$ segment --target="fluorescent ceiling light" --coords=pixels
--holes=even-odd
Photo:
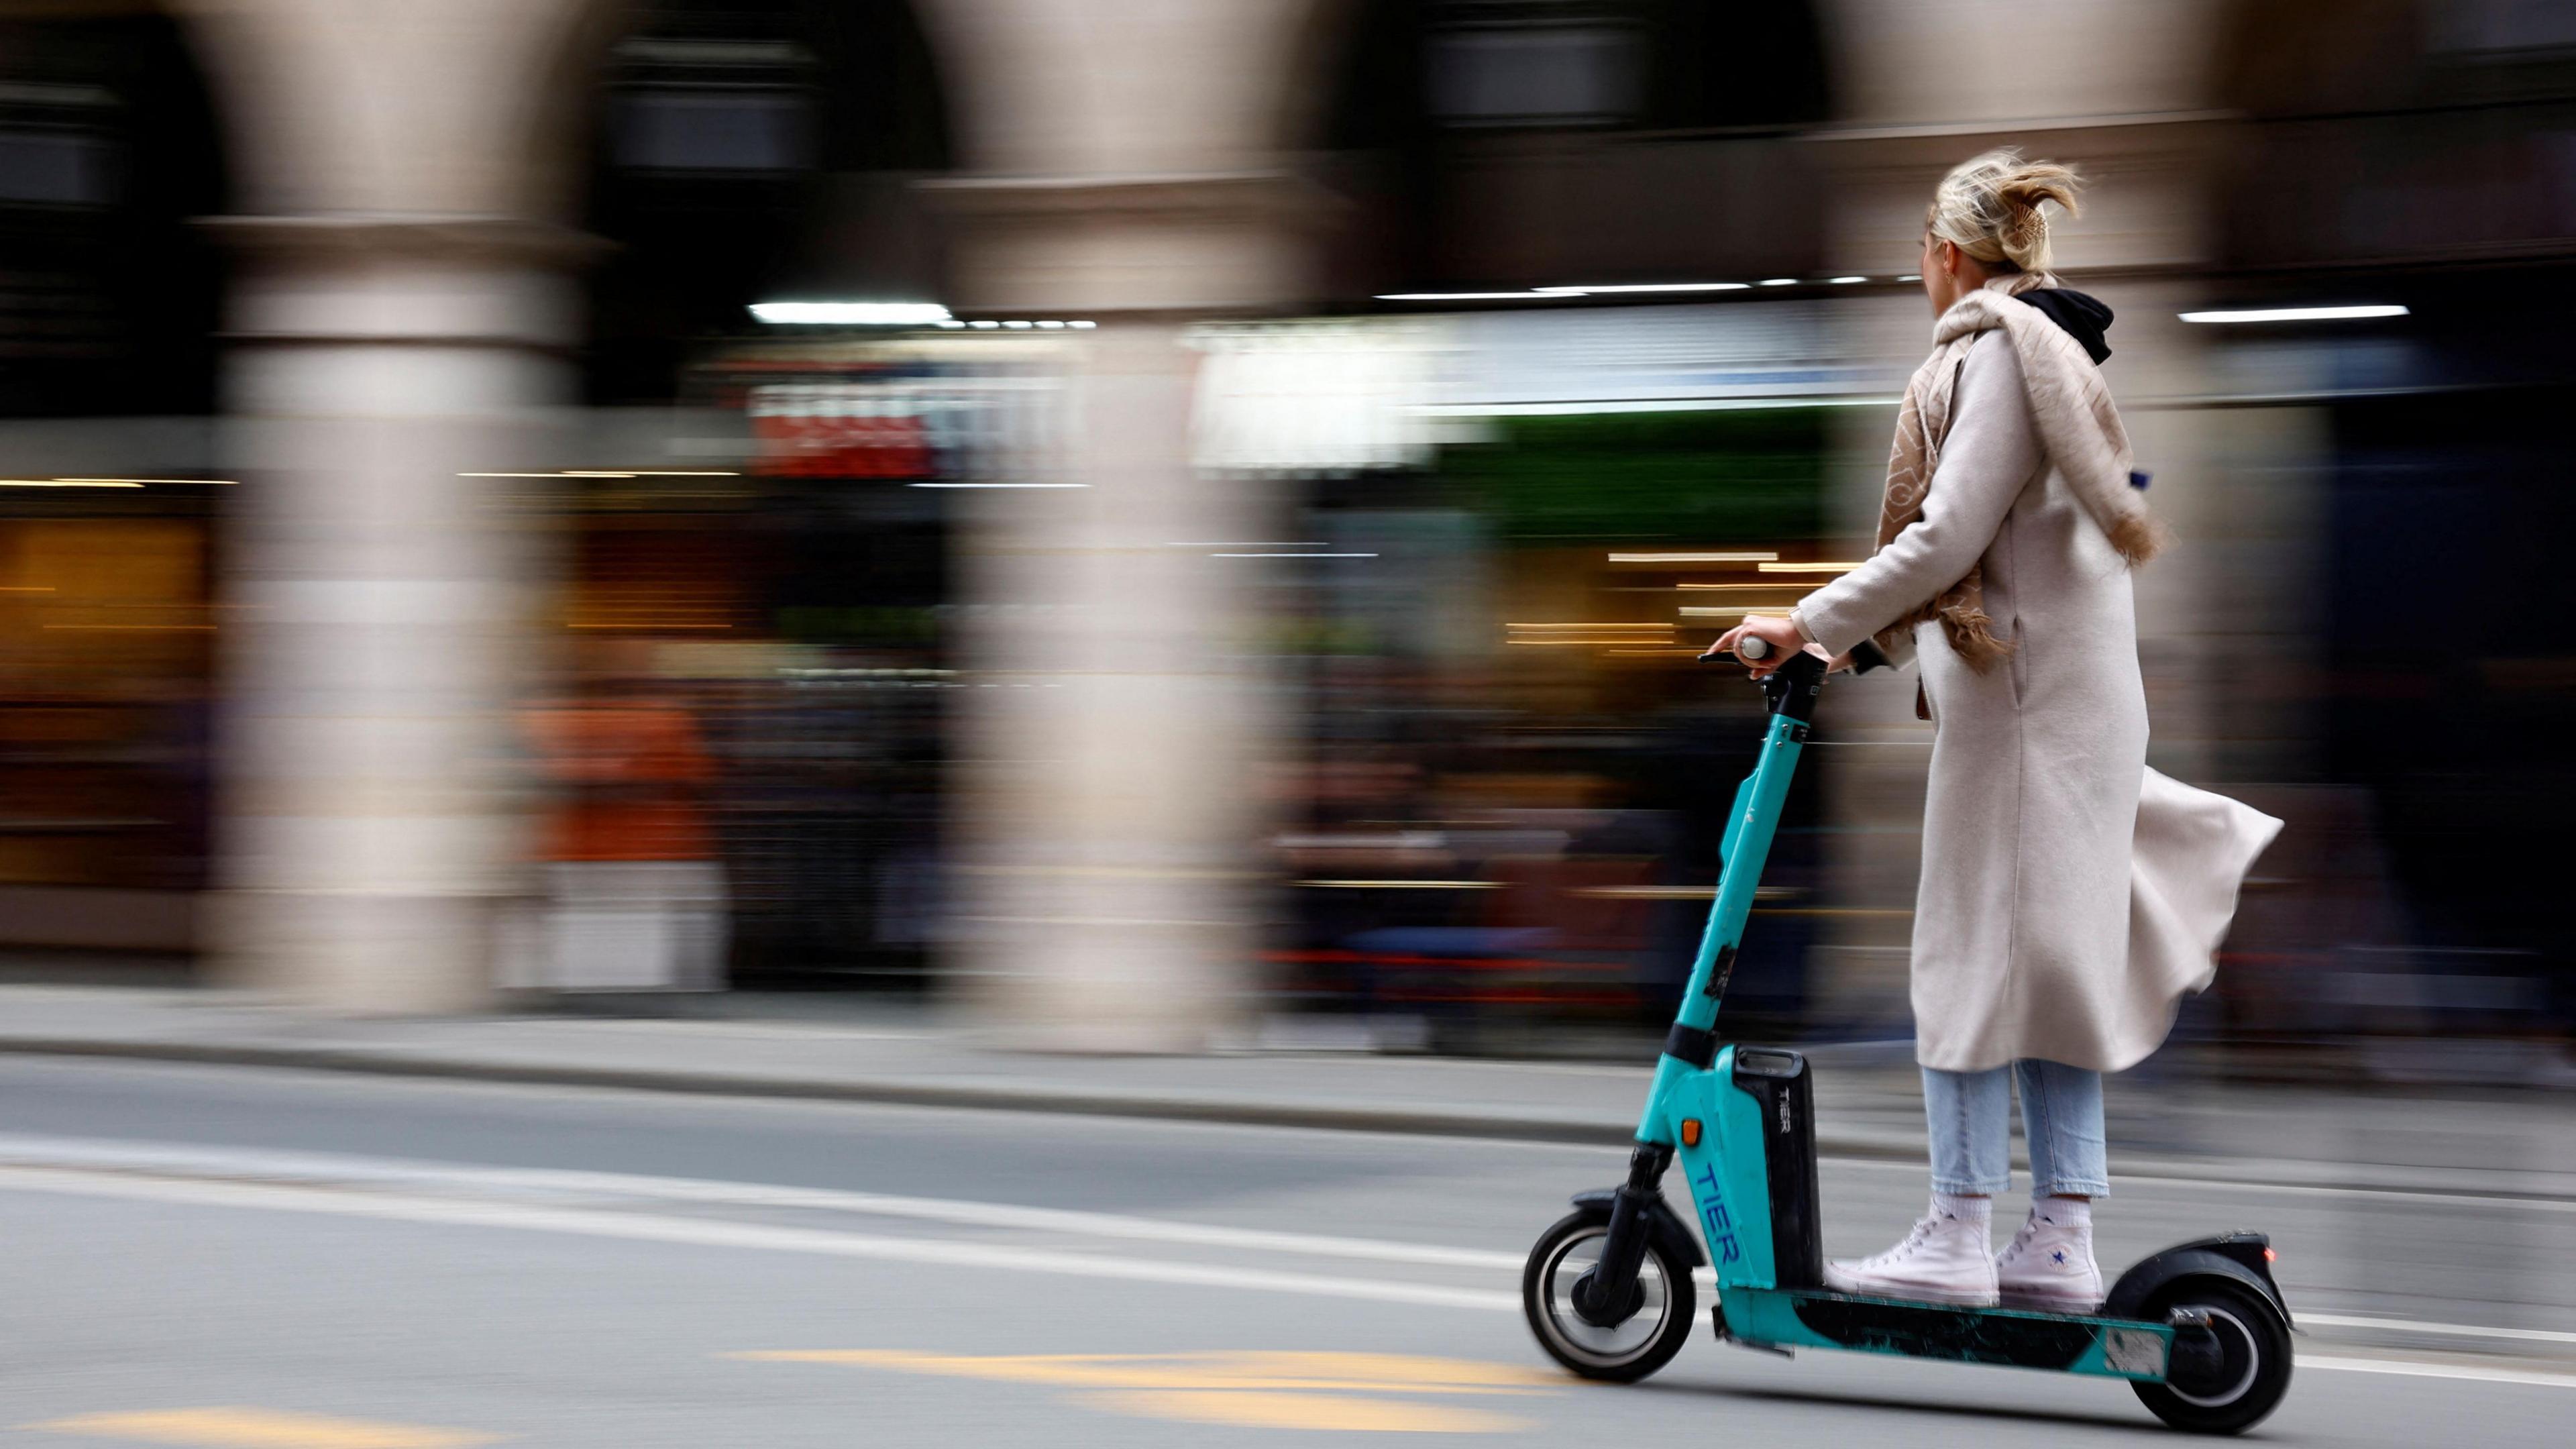
[[[1597,295],[1710,292],[1748,289],[1748,283],[1726,281],[1720,282],[1556,286],[1537,289],[1540,293],[1552,295]]]
[[[1901,274],[1894,279],[1899,282],[1905,282],[1918,281],[1922,280],[1921,274]]]
[[[1865,282],[1869,279],[1864,275],[1843,275],[1827,279],[1829,284],[1838,285],[1861,283]]]
[[[1895,406],[1903,400],[1896,396],[1851,396],[1795,395],[1762,397],[1617,399],[1553,402],[1506,402],[1424,405],[1410,409],[1416,416],[1474,418],[1525,416],[1569,416],[1704,411],[1773,410],[1806,408]]]
[[[1772,287],[1796,285],[1799,279],[1783,277],[1762,280],[1757,285],[1765,287]]]
[[[1432,292],[1376,295],[1375,300],[1436,302],[1441,301],[1499,300],[1559,300],[1583,294],[1572,290],[1539,291],[1533,290],[1502,291]]]
[[[2177,314],[2186,323],[2215,324],[2349,320],[2408,316],[2410,309],[2399,305],[2359,305],[2349,306],[2303,307],[2198,311]]]
[[[1671,563],[1768,562],[1776,560],[1778,556],[1774,551],[1685,551],[1681,552],[1614,552],[1607,555],[1607,562],[1660,564]]]
[[[760,322],[782,325],[852,325],[899,326],[936,324],[950,319],[949,310],[941,304],[922,302],[846,302],[782,301],[751,304],[749,311]]]

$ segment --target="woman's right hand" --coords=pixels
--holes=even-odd
[[[1749,616],[1741,624],[1723,634],[1713,648],[1734,654],[1745,664],[1751,677],[1758,680],[1776,670],[1792,653],[1802,650],[1813,650],[1795,624],[1785,617]],[[1747,638],[1759,638],[1770,648],[1761,660],[1744,659],[1739,646]]]

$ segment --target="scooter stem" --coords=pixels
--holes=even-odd
[[[1655,1084],[1637,1132],[1628,1181],[1616,1192],[1598,1263],[1573,1288],[1570,1302],[1577,1315],[1599,1327],[1613,1327],[1635,1313],[1642,1301],[1637,1277],[1647,1244],[1646,1216],[1675,1153],[1664,1109],[1685,1073],[1707,1069],[1717,1056],[1715,1021],[1774,830],[1821,685],[1825,662],[1801,651],[1762,680],[1771,721],[1754,771],[1739,788],[1725,835],[1721,881],[1678,1014],[1659,1059]]]
[[[1801,650],[1761,681],[1771,721],[1754,769],[1739,788],[1724,837],[1721,879],[1674,1025],[1665,1045],[1666,1069],[1677,1063],[1704,1069],[1715,1057],[1714,1027],[1781,810],[1821,689],[1826,662]],[[1662,1127],[1650,1113],[1637,1134],[1640,1142],[1660,1142]]]

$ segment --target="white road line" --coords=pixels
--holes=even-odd
[[[65,1195],[551,1233],[708,1247],[793,1253],[1250,1291],[1264,1291],[1488,1312],[1517,1312],[1520,1304],[1514,1293],[1108,1257],[941,1240],[909,1239],[726,1221],[235,1182],[166,1179],[87,1169],[0,1167],[0,1189]],[[2300,1355],[2300,1368],[2576,1389],[2576,1375],[2403,1360]]]
[[[2450,1206],[2563,1214],[2576,1213],[2576,1199],[2519,1197],[2356,1187],[2240,1182],[2182,1177],[2132,1176],[2114,1174],[2111,1182],[2141,1188],[2160,1186],[2288,1196],[2332,1197],[2429,1206]]]
[[[2294,1362],[2300,1370],[2354,1371],[2398,1376],[2439,1378],[2560,1388],[2576,1388],[2576,1375],[2401,1360],[2360,1359],[2299,1355]]]
[[[1519,1273],[1521,1254],[1427,1244],[1269,1231],[1181,1221],[1002,1204],[739,1182],[572,1170],[495,1168],[422,1160],[102,1139],[0,1134],[0,1167],[74,1167],[174,1177],[309,1185],[327,1190],[409,1188],[440,1196],[453,1192],[642,1200],[708,1206],[821,1211],[1093,1238],[1183,1244],[1243,1251]],[[2299,1312],[2302,1326],[2383,1330],[2446,1337],[2576,1344],[2576,1332]],[[1714,1292],[1714,1271],[1702,1266],[1695,1274],[1704,1290]]]
[[[94,1168],[180,1177],[465,1189],[474,1191],[638,1198],[705,1205],[816,1210],[1088,1237],[1197,1245],[1238,1250],[1519,1272],[1524,1255],[1444,1246],[1271,1231],[1178,1221],[1013,1205],[762,1184],[598,1172],[479,1167],[428,1161],[93,1139],[0,1136],[0,1166]]]
[[[704,1219],[246,1183],[174,1180],[77,1169],[37,1169],[0,1167],[0,1189],[564,1234],[712,1247],[784,1252],[1252,1291],[1264,1291],[1482,1311],[1518,1311],[1515,1293],[1110,1257],[946,1240],[901,1238]]]
[[[2344,1327],[2409,1332],[2441,1336],[2486,1338],[2576,1344],[2576,1332],[2479,1326],[2378,1317],[2322,1314],[2299,1311],[2295,1315],[2300,1326]]]

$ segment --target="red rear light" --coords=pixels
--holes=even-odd
[[[2263,1251],[2263,1257],[2267,1264],[2271,1263],[2276,1261],[2278,1256],[2276,1250],[2267,1246]]]

